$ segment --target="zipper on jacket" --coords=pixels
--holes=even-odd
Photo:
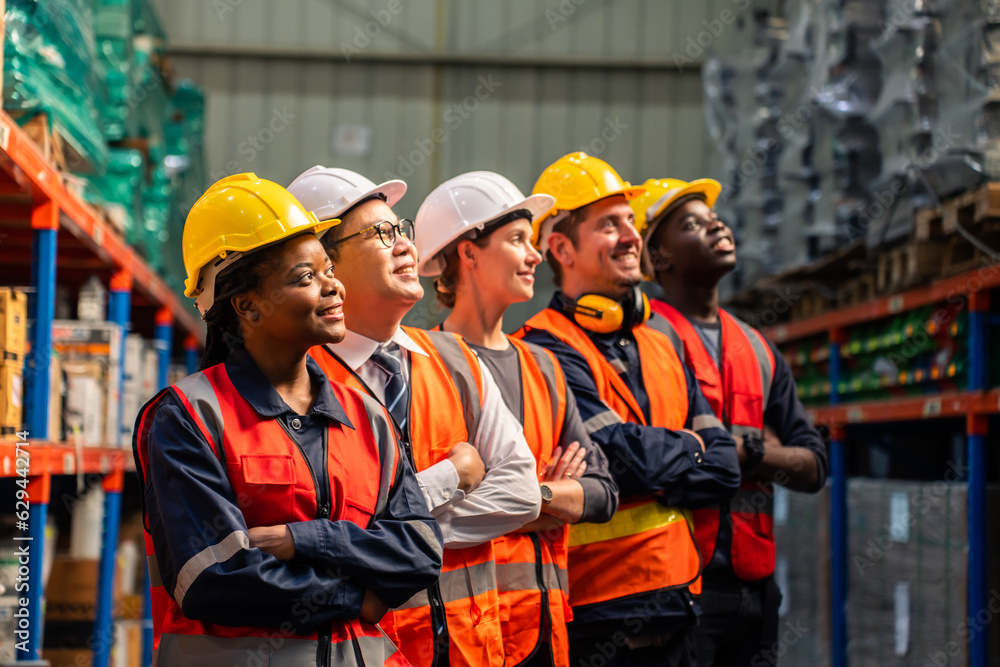
[[[545,637],[550,636],[552,622],[549,601],[549,592],[544,579],[544,568],[540,540],[537,533],[527,533],[534,547],[536,577],[540,593],[540,613],[538,638],[531,652],[520,662],[523,663],[533,659],[541,648]]]
[[[433,586],[427,590],[430,603],[430,608],[434,650],[431,667],[445,666],[449,664],[449,637],[443,600],[439,582],[435,582]]]
[[[314,467],[306,454],[304,449],[283,419],[277,418],[278,422],[299,451],[309,470],[313,480],[316,493],[317,518],[329,518],[330,510],[326,500],[329,496],[330,488],[326,459],[328,458],[328,428],[324,426],[323,439],[323,471],[326,475],[325,480],[321,481],[318,477]]]
[[[317,638],[318,642],[317,657],[317,665],[320,667],[331,667],[332,647],[332,624],[318,632]]]

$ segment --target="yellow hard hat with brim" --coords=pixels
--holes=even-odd
[[[712,179],[699,179],[689,182],[678,179],[666,178],[662,179],[649,179],[642,185],[646,190],[646,194],[629,202],[635,213],[635,228],[643,238],[642,261],[643,272],[650,278],[654,275],[651,259],[648,252],[648,242],[655,230],[663,220],[664,216],[675,203],[690,195],[701,195],[709,207],[713,207],[722,190],[722,184]]]
[[[576,152],[564,156],[548,167],[540,176],[533,187],[532,194],[547,194],[555,198],[555,206],[549,213],[532,221],[533,232],[532,243],[543,252],[546,248],[546,238],[552,226],[562,213],[572,211],[613,195],[623,195],[628,202],[646,192],[643,187],[634,187],[622,178],[607,162],[582,152]]]
[[[281,185],[248,172],[224,178],[212,185],[193,205],[185,222],[182,244],[186,273],[185,296],[199,298],[196,305],[203,316],[211,307],[212,298],[200,298],[208,292],[214,294],[214,278],[222,269],[236,261],[244,254],[302,233],[318,234],[340,223],[339,218],[320,222],[315,215],[307,211],[297,199]]]

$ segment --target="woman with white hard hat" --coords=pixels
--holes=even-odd
[[[141,411],[135,427],[134,453],[144,496],[144,522],[153,611],[155,663],[163,667],[206,667],[220,665],[405,665],[409,664],[376,625],[390,606],[397,606],[438,579],[442,559],[441,533],[424,506],[417,481],[402,455],[389,415],[380,404],[345,386],[331,383],[307,353],[311,347],[344,338],[343,288],[317,235],[341,223],[336,219],[321,222],[281,186],[248,173],[228,177],[212,185],[190,210],[183,236],[187,296],[194,297],[209,331],[203,369],[159,393]]]
[[[418,271],[421,276],[437,276],[438,300],[452,311],[440,328],[461,335],[490,369],[498,383],[507,406],[520,421],[535,458],[543,502],[542,513],[535,522],[495,540],[497,573],[507,665],[568,666],[569,658],[566,625],[569,613],[567,563],[569,523],[608,521],[617,509],[617,489],[602,451],[590,443],[558,362],[551,353],[503,333],[503,314],[510,305],[532,299],[535,271],[542,258],[531,244],[532,220],[549,212],[555,202],[549,194],[526,197],[508,180],[497,173],[478,171],[459,175],[436,188],[421,205],[415,220],[419,256]]]

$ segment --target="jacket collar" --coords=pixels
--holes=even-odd
[[[256,364],[244,347],[237,347],[231,351],[225,362],[226,371],[235,388],[257,413],[266,418],[275,418],[285,415],[292,415],[296,414],[284,401]],[[317,398],[310,410],[310,414],[319,414],[354,429],[340,403],[334,394],[329,381],[315,360],[307,356],[307,371],[313,384],[319,386]]]

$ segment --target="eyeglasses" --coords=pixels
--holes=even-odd
[[[339,239],[330,245],[339,245],[353,238],[361,235],[373,230],[376,230],[381,241],[385,247],[391,247],[394,245],[397,233],[411,242],[415,240],[415,233],[413,221],[405,218],[395,223],[388,221],[381,221],[354,234]]]

